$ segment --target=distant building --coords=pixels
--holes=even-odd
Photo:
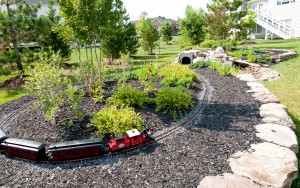
[[[300,38],[300,0],[252,0],[251,3],[251,8],[256,14],[256,20],[255,18],[256,25],[253,31],[253,37],[260,39],[266,39],[281,38],[285,39],[292,38]]]
[[[177,36],[178,34],[178,26],[179,28],[178,22],[172,19],[167,19],[163,17],[156,17],[154,18],[149,18],[153,26],[159,31],[161,27],[161,26],[164,22],[168,22],[171,23],[172,27],[172,36]],[[137,24],[138,22],[138,20],[133,21],[134,24]]]

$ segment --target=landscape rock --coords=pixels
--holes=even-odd
[[[298,153],[298,147],[297,138],[295,134],[290,128],[282,126],[277,124],[268,123],[266,124],[260,124],[255,126],[255,127],[257,131],[256,135],[263,140],[269,142],[286,147],[297,153]]]
[[[240,74],[236,76],[238,78],[243,81],[250,82],[256,82],[258,81],[254,78],[252,74]]]
[[[260,65],[255,63],[251,63],[246,60],[236,60],[235,59],[234,64],[240,67],[246,68],[247,67],[260,67]]]
[[[260,188],[261,186],[248,179],[234,174],[225,173],[220,176],[208,176],[203,179],[200,183],[197,188],[239,188],[243,187],[248,188]]]
[[[293,180],[297,178],[297,174],[298,168],[297,158],[294,152],[287,148],[283,147],[271,143],[263,142],[265,143],[253,144],[251,145],[251,149],[247,152],[238,152],[233,155],[229,160],[231,169],[235,174],[247,177],[253,181],[261,185],[266,186],[276,187],[277,188],[290,187]]]
[[[268,109],[265,105],[263,108],[264,110],[261,109],[260,112],[260,116],[264,118],[270,118],[268,119],[263,120],[264,122],[269,123],[273,123],[281,125],[286,126],[292,129],[295,129],[295,125],[289,116],[285,108],[281,108],[279,107],[271,109]],[[273,122],[270,121],[272,120]],[[265,122],[268,121],[270,122]],[[275,121],[276,119],[276,123]],[[282,122],[284,123],[281,123]]]
[[[292,120],[291,119],[291,118],[284,119],[274,116],[268,116],[270,117],[266,117],[261,120],[265,123],[272,123],[277,124],[288,127],[294,130],[296,129],[296,127]]]
[[[221,65],[226,66],[232,66],[233,64],[233,62],[231,61],[226,61]]]
[[[254,93],[252,94],[254,95],[252,95],[255,99],[264,104],[269,103],[278,103],[281,101],[278,98],[269,91],[267,90],[260,90],[262,91],[258,91]]]
[[[260,82],[268,81],[280,78],[281,76],[279,72],[275,70],[269,69],[271,68],[262,67],[258,67],[250,66],[252,67],[248,67],[245,69],[246,73],[250,73],[253,74],[256,79]]]
[[[196,57],[193,61],[193,63],[199,62],[200,61],[204,61],[206,59],[203,57]]]
[[[261,105],[260,110],[263,111],[270,111],[275,109],[279,110],[283,110],[287,112],[287,108],[282,104],[274,103],[267,103],[269,104],[265,104]]]
[[[225,54],[224,48],[222,47],[217,47],[216,49],[216,53],[219,54]]]
[[[261,83],[251,82],[247,83],[247,84],[251,89],[245,92],[252,93],[263,91],[269,91],[268,89],[264,87]]]

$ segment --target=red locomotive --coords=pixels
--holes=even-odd
[[[51,161],[62,161],[74,159],[93,157],[102,155],[111,152],[121,151],[126,149],[131,148],[148,143],[152,143],[154,139],[151,134],[152,134],[152,128],[145,130],[141,133],[135,129],[126,131],[127,136],[110,136],[108,133],[103,141],[101,138],[96,138],[63,142],[55,143],[51,144],[47,152],[46,152],[45,148],[45,144],[38,142],[31,141],[13,138],[7,138],[6,134],[0,128],[0,138],[1,148],[6,155],[12,156],[38,161],[49,159]]]

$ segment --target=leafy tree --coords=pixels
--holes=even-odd
[[[125,30],[125,47],[123,51],[124,54],[129,54],[129,56],[136,54],[139,47],[140,46],[139,41],[137,37],[137,34],[135,26],[132,22],[128,22],[126,25]]]
[[[255,26],[256,24],[254,20],[256,16],[257,15],[253,12],[249,10],[248,11],[246,19],[243,19],[239,28],[240,32],[238,34],[238,38],[243,39],[250,40],[250,35],[252,31],[252,30]]]
[[[150,54],[153,54],[153,49],[154,49],[156,45],[156,41],[158,41],[159,37],[158,32],[154,26],[151,23],[150,19],[147,18],[147,13],[145,12],[143,12],[140,17],[139,22],[137,25],[137,28],[138,34],[141,38],[141,44],[142,48]]]
[[[48,10],[49,8],[48,17],[49,21],[50,19],[51,26],[49,35],[45,36],[43,40],[39,43],[47,50],[49,50],[50,47],[56,54],[59,50],[61,56],[65,58],[66,58],[70,57],[71,53],[70,45],[68,44],[69,42],[60,34],[59,33],[59,28],[57,28],[62,17],[56,14],[56,10],[54,8],[54,2],[53,0],[49,0],[48,3]]]
[[[172,27],[171,23],[167,22],[164,22],[161,27],[160,33],[161,33],[163,41],[167,42],[168,45],[168,42],[172,40],[172,35],[171,37],[172,33]]]
[[[224,45],[225,40],[232,35],[236,40],[243,38],[247,34],[247,30],[252,27],[252,21],[248,20],[245,23],[242,18],[243,18],[247,15],[248,11],[240,9],[238,8],[245,2],[242,0],[235,0],[231,1],[227,0],[213,0],[213,4],[207,6],[209,13],[206,14],[206,19],[208,23],[207,30],[211,39],[219,40],[220,45]],[[253,21],[253,15],[252,18]]]
[[[27,1],[19,0],[2,0],[0,5],[5,5],[7,11],[0,11],[0,29],[3,34],[3,41],[9,42],[13,44],[13,49],[16,54],[19,50],[19,44],[29,42],[38,42],[42,40],[44,36],[48,34],[50,30],[49,29],[49,21],[46,16],[42,16],[38,17],[36,12],[40,9],[40,4],[34,5],[30,5],[25,2]],[[20,57],[14,61],[17,65],[18,70],[23,71],[23,68]],[[16,8],[12,8],[14,4]]]
[[[192,45],[196,45],[204,41],[205,37],[204,27],[206,26],[206,23],[204,11],[202,9],[196,10],[193,9],[192,6],[188,5],[186,8],[185,13],[185,18],[179,20],[180,28],[179,27],[180,33],[181,36],[182,34],[183,38],[190,40],[189,41]]]

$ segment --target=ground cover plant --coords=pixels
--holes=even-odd
[[[231,65],[227,65],[223,66],[221,62],[218,62],[214,61],[216,62],[211,62],[210,64],[211,68],[217,71],[222,75],[225,76],[232,75],[236,75],[241,73],[241,70],[237,67],[235,67]]]
[[[97,130],[97,134],[102,136],[106,133],[113,133],[116,135],[126,135],[126,130],[136,129],[140,131],[144,130],[144,122],[143,120],[138,113],[135,112],[133,108],[128,107],[124,106],[125,107],[119,106],[119,107],[112,105],[112,106],[104,108],[94,114],[91,122],[93,126],[95,126]]]
[[[192,101],[192,97],[191,93],[186,91],[183,87],[164,87],[160,89],[159,89],[155,99],[154,98],[156,105],[156,111],[164,111],[162,112],[166,114],[169,113],[174,117],[172,118],[177,119],[178,116],[181,117],[186,114],[186,112],[194,106],[194,102]]]
[[[187,66],[183,65],[179,63],[173,63],[175,64],[171,64],[167,65],[160,70],[158,74],[158,76],[162,77],[163,79],[161,82],[162,85],[172,87],[177,86],[181,86],[189,88],[192,86],[193,82],[197,82],[199,81],[197,76],[196,73]]]

